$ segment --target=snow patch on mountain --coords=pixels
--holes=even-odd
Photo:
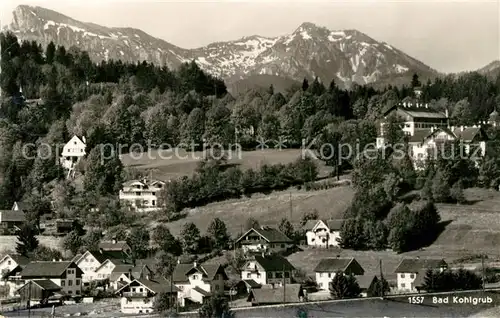
[[[306,32],[308,31],[303,31],[300,33],[303,39],[308,40],[313,38]]]

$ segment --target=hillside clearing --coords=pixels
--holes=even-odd
[[[148,152],[133,154],[125,154],[120,157],[124,166],[134,168],[141,171],[147,170],[148,176],[162,180],[166,180],[192,174],[195,170],[199,161],[204,157],[202,152],[187,152],[182,149],[152,150]],[[285,149],[281,150],[269,149],[262,149],[264,150],[246,151],[239,153],[234,151],[228,155],[228,164],[236,165],[244,169],[252,168],[257,169],[264,164],[286,164],[294,161],[301,157],[302,153],[301,149]],[[317,161],[320,176],[325,176],[332,171],[331,167],[326,167],[323,162]]]
[[[277,226],[280,220],[285,217],[291,219],[292,223],[299,223],[302,216],[305,212],[315,209],[317,210],[321,218],[341,218],[345,209],[348,207],[352,199],[353,193],[352,188],[348,187],[338,187],[325,190],[315,191],[308,191],[292,189],[289,191],[274,192],[268,195],[258,194],[254,195],[250,198],[245,198],[229,200],[210,204],[189,210],[188,214],[185,218],[167,224],[173,235],[179,235],[183,225],[188,222],[192,222],[198,226],[203,233],[213,218],[217,217],[225,222],[229,232],[234,236],[241,232],[246,220],[250,217],[257,219],[262,225]]]

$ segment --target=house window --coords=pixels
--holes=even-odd
[[[193,279],[196,280],[198,279],[197,275],[193,275]]]
[[[323,283],[320,282],[319,285],[320,289],[321,288],[323,287]]]
[[[11,265],[11,261],[9,259],[8,261],[8,265]]]
[[[79,295],[80,293],[79,289],[78,291],[77,289],[76,294]]]
[[[414,274],[410,274],[410,278],[413,279],[415,278],[415,275]]]
[[[155,206],[156,205],[156,201],[154,200],[152,200],[152,206]]]
[[[261,274],[259,273],[257,273],[257,278],[261,278]]]
[[[400,276],[401,278],[405,278],[405,274],[401,274]]]
[[[251,278],[251,274],[249,273],[247,273],[247,278]]]
[[[320,273],[320,277],[323,277],[324,273]]]
[[[141,192],[136,192],[135,194],[138,196],[142,195],[141,194]]]
[[[285,273],[285,278],[289,278],[290,276],[290,272],[285,272],[284,275]]]
[[[401,286],[403,288],[405,288],[405,283],[402,283]]]
[[[73,281],[72,280],[68,280],[68,286],[72,286]]]
[[[281,248],[285,248],[285,244],[281,244]]]
[[[61,286],[64,287],[65,285],[65,281],[63,281],[65,280],[61,281]]]
[[[68,294],[72,294],[72,293],[71,289],[69,292],[68,290]]]
[[[76,281],[76,285],[79,286],[80,285],[80,281],[78,278]]]
[[[152,192],[153,197],[155,195],[157,194],[154,192]]]

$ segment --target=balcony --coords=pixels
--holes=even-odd
[[[151,296],[146,292],[124,292],[123,295],[123,297],[130,298],[143,298]]]

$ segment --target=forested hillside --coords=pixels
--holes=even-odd
[[[422,86],[422,101],[435,108],[448,109],[454,125],[471,124],[484,119],[500,104],[500,75],[493,80],[476,73],[464,74],[457,78],[451,76],[421,84],[416,74],[411,83],[399,88],[389,86],[381,90],[356,85],[350,90],[341,89],[333,82],[325,86],[318,80],[306,81],[284,93],[276,92],[271,85],[264,89],[252,89],[235,96],[228,94],[223,81],[205,73],[194,62],[183,64],[177,71],[144,62],[133,64],[112,60],[94,65],[86,53],[74,48],[57,47],[52,44],[42,48],[37,42],[20,42],[12,33],[2,33],[1,38],[2,94],[0,128],[0,171],[3,181],[0,188],[0,202],[4,208],[9,208],[13,202],[22,199],[31,203],[37,215],[51,209],[60,214],[78,216],[108,225],[123,217],[113,212],[96,218],[79,213],[83,210],[88,215],[88,204],[100,205],[101,210],[114,210],[116,196],[126,175],[118,156],[101,153],[97,146],[101,143],[126,145],[139,144],[145,148],[167,143],[171,145],[201,143],[229,145],[236,140],[248,149],[254,149],[258,139],[284,142],[287,147],[301,147],[303,140],[309,141],[318,136],[327,141],[354,143],[358,140],[363,144],[373,142],[376,136],[376,123],[385,109],[399,102],[414,98],[413,87]],[[87,158],[79,170],[84,176],[85,193],[76,195],[57,164],[56,148],[60,148],[73,134],[87,136]],[[39,148],[47,155],[26,157],[23,146],[30,143],[47,144],[52,148]],[[57,202],[53,208],[48,203],[49,199]],[[81,197],[95,195],[93,201]],[[29,152],[32,156],[36,147],[29,147]],[[187,205],[205,200],[197,198]],[[131,150],[124,146],[123,151]]]

